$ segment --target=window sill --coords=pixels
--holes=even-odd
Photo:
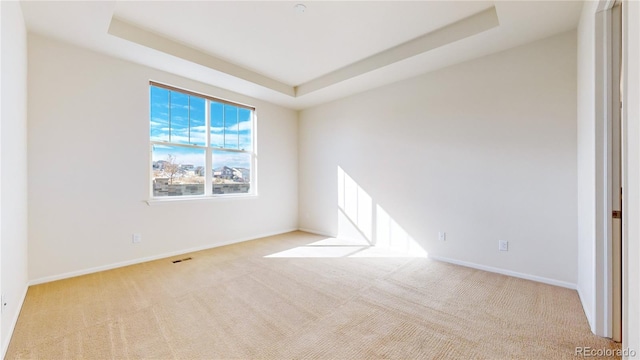
[[[241,195],[210,196],[205,197],[203,196],[191,196],[193,197],[186,196],[166,198],[153,198],[145,201],[148,206],[152,206],[174,204],[194,203],[209,202],[231,201],[250,200],[254,200],[258,199],[258,195],[251,195],[243,194]]]

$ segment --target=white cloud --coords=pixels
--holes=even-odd
[[[251,122],[249,121],[243,121],[239,123],[228,127],[227,126],[226,131],[232,132],[236,132],[241,131],[251,130]]]

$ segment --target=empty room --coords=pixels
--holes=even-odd
[[[640,358],[640,1],[7,1],[0,2],[0,291],[2,359],[491,359]]]

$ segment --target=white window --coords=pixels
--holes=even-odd
[[[230,194],[255,195],[255,178],[254,171],[256,159],[253,139],[255,116],[255,108],[172,87],[150,81],[150,114],[151,178],[151,194],[152,198],[175,197],[199,197],[226,196]]]

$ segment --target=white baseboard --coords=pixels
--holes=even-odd
[[[26,298],[27,293],[29,284],[26,284],[22,293],[22,295],[19,299],[19,305],[16,312],[13,317],[10,324],[8,331],[8,336],[6,336],[5,341],[2,345],[2,359],[4,359],[6,355],[9,345],[20,315],[22,307]]]
[[[299,231],[301,231],[317,235],[331,237],[333,238],[337,236],[334,234],[330,234],[326,232],[322,232],[322,231],[305,228],[298,228]]]
[[[585,302],[584,300],[585,298],[582,291],[579,286],[578,288],[577,286],[578,297],[579,296],[583,310],[587,319],[589,326],[591,330],[594,334],[596,333],[594,323],[592,315],[591,309],[585,306]]]
[[[185,254],[214,248],[262,238],[297,231],[297,228],[292,228],[270,233],[261,234],[249,237],[236,239],[220,243],[210,244],[192,248],[178,250],[166,253],[140,258],[125,261],[91,268],[74,271],[56,275],[48,276],[36,279],[30,280],[28,284],[30,286],[74,277],[113,269],[161,259]]]
[[[428,255],[429,258],[435,260],[454,264],[477,269],[486,271],[529,280],[575,290],[577,289],[577,285],[573,283],[527,274],[513,271],[474,263],[447,258]]]

